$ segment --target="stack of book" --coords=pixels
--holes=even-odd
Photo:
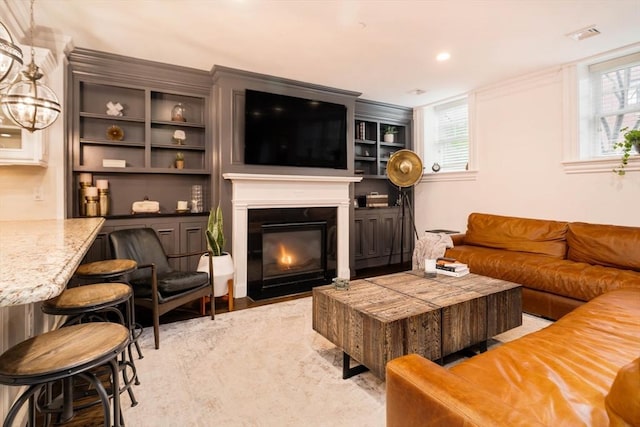
[[[441,274],[456,277],[461,277],[465,275],[469,274],[469,269],[467,264],[461,263],[453,259],[449,258],[439,258],[436,263],[436,269],[438,274]]]

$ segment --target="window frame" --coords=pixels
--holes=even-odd
[[[417,146],[420,150],[419,154],[424,162],[424,168],[422,181],[464,181],[475,180],[477,174],[474,141],[474,128],[475,93],[467,93],[422,106],[415,109],[414,118],[414,122],[417,123],[416,130],[416,136]],[[428,153],[437,142],[437,115],[436,110],[448,104],[453,104],[461,102],[466,99],[467,109],[468,162],[466,169],[456,170],[446,170],[442,169],[437,172],[432,171],[432,166],[437,157]]]
[[[563,73],[564,89],[563,99],[565,122],[563,159],[562,164],[566,173],[611,173],[613,169],[619,167],[622,154],[616,153],[601,155],[595,154],[597,141],[596,102],[597,92],[594,88],[594,73],[601,75],[604,71],[618,68],[622,64],[632,65],[640,60],[640,43],[633,46],[615,50],[586,60],[562,66]],[[640,156],[631,156],[625,171],[640,171]]]

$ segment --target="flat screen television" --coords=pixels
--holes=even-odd
[[[347,109],[345,105],[251,90],[246,90],[245,105],[245,135],[244,156],[245,164],[262,165],[309,167],[341,169],[347,169]]]

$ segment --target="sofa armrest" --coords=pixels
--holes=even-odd
[[[464,233],[456,233],[458,234],[453,234],[450,236],[453,242],[454,247],[457,246],[463,245],[466,234]]]
[[[463,426],[494,426],[498,425],[521,426],[543,426],[536,420],[528,419],[526,415],[496,399],[485,392],[479,392],[477,386],[452,373],[447,369],[416,354],[412,354],[392,360],[386,365],[386,427]]]

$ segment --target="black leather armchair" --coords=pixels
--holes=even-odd
[[[193,271],[178,271],[172,268],[169,262],[169,258],[177,258],[190,256],[201,255],[201,253],[193,253],[173,255],[166,254],[156,233],[152,228],[135,228],[113,231],[109,236],[110,245],[113,257],[131,259],[135,260],[138,265],[137,270],[128,274],[126,278],[134,290],[134,303],[152,310],[154,326],[155,349],[159,349],[159,317],[164,314],[188,302],[204,297],[210,296],[211,319],[215,314],[215,302],[213,296],[212,265],[211,256],[209,256],[209,273]]]

